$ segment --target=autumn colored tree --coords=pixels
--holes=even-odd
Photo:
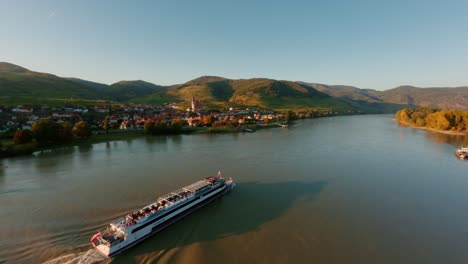
[[[212,115],[208,115],[204,117],[203,117],[202,121],[203,125],[210,126],[211,126],[214,121],[215,121],[215,117]]]
[[[107,117],[106,117],[103,122],[103,127],[104,129],[106,134],[110,133],[109,132],[109,126],[110,126],[109,122],[109,118]]]
[[[395,117],[398,121],[412,125],[420,127],[426,127],[441,130],[466,131],[468,130],[468,111],[458,110],[437,110],[426,108],[420,108],[418,109],[403,109],[398,112]]]
[[[396,116],[397,120],[401,121],[402,122],[407,122],[411,119],[409,114],[411,110],[411,109],[406,108],[404,109],[403,109],[398,112],[397,112]]]
[[[14,144],[17,145],[25,144],[31,142],[33,138],[32,132],[29,130],[17,130],[14,135],[13,140]]]
[[[144,126],[144,132],[147,134],[153,134],[155,127],[155,123],[153,119],[149,118],[148,118],[145,123]]]
[[[91,135],[91,129],[89,125],[84,121],[80,121],[75,124],[72,130],[74,136],[78,138],[79,139],[86,139],[90,137]]]

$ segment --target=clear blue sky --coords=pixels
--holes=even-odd
[[[215,75],[233,78],[261,77],[335,84],[346,84],[382,90],[405,84],[420,86],[455,86],[468,85],[468,1],[397,0],[389,1],[341,1],[337,0],[307,1],[202,0],[134,1],[42,1],[0,0],[0,61],[7,61],[37,71],[48,72],[67,77],[71,76],[109,84],[121,80],[141,79],[160,84],[171,84],[184,82],[202,75]]]

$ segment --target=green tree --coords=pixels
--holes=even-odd
[[[86,139],[90,137],[91,135],[91,129],[89,125],[84,121],[80,121],[75,124],[72,130],[74,136],[78,138],[79,139]]]
[[[13,141],[15,145],[19,145],[29,143],[31,142],[33,138],[32,133],[30,130],[17,130],[14,135],[13,140]]]
[[[55,143],[59,137],[59,125],[54,121],[50,119],[42,118],[44,119],[40,119],[33,123],[32,128],[33,137],[36,139],[39,144]]]

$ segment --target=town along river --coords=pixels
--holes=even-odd
[[[190,135],[144,138],[68,148],[0,161],[0,263],[89,263],[93,262],[130,263],[420,263],[468,263],[468,162],[455,159],[454,152],[459,145],[468,143],[464,138],[397,126],[390,115],[370,115],[315,119],[298,121],[290,127],[261,130],[255,133],[211,135]],[[233,176],[238,186],[230,193],[111,260],[104,260],[90,247],[89,240],[94,233],[116,218],[153,201],[159,196],[207,176],[216,174],[220,168],[225,177]]]

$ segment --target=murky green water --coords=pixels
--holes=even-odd
[[[427,263],[468,263],[468,252],[465,248],[468,242],[468,162],[457,160],[453,154],[457,146],[468,143],[466,138],[398,127],[388,115],[327,118],[299,121],[293,127],[264,130],[254,133],[217,135],[190,135],[121,141],[57,150],[28,157],[0,160],[0,262],[15,263],[84,263],[88,262],[137,263]],[[220,168],[226,177],[232,176],[238,184],[234,191],[111,260],[104,260],[90,248],[89,237],[113,219],[154,200],[160,195],[207,176],[215,174]]]

